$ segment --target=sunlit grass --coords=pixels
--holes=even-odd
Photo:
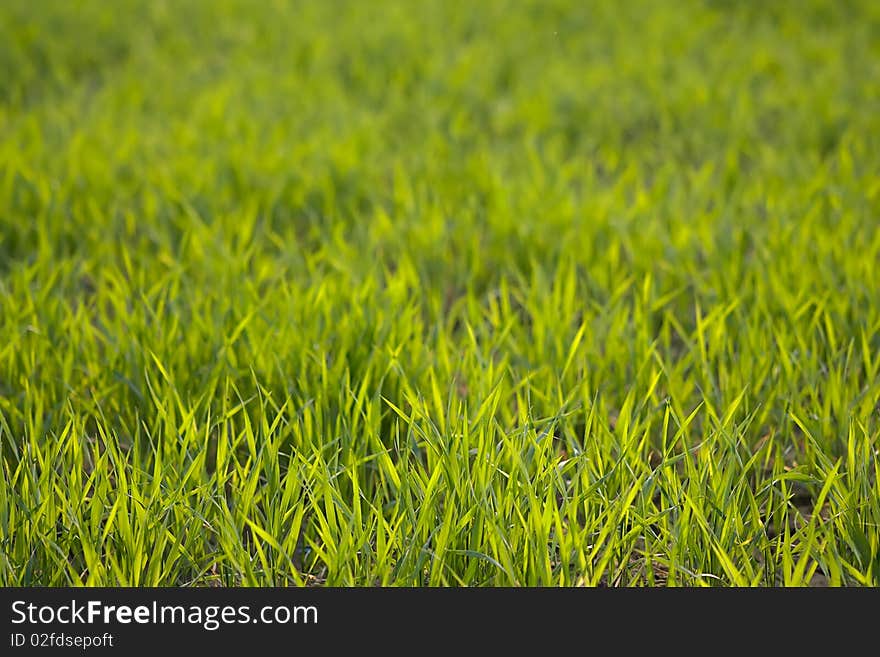
[[[0,579],[4,585],[880,585],[880,177],[880,4],[869,2],[236,2],[61,2],[13,0],[0,4]]]

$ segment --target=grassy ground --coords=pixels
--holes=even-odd
[[[0,8],[0,576],[2,584],[249,585],[723,585],[880,585],[880,229],[880,3],[855,1],[669,2],[357,2],[121,1],[4,0]]]

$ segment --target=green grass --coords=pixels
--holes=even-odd
[[[676,2],[483,1],[358,2],[116,1],[4,0],[0,8],[0,579],[3,585],[880,585],[880,3],[867,1]]]

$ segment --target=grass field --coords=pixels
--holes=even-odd
[[[7,585],[649,585],[880,585],[880,2],[543,1],[287,2],[115,0],[4,0],[0,12],[0,583]]]

